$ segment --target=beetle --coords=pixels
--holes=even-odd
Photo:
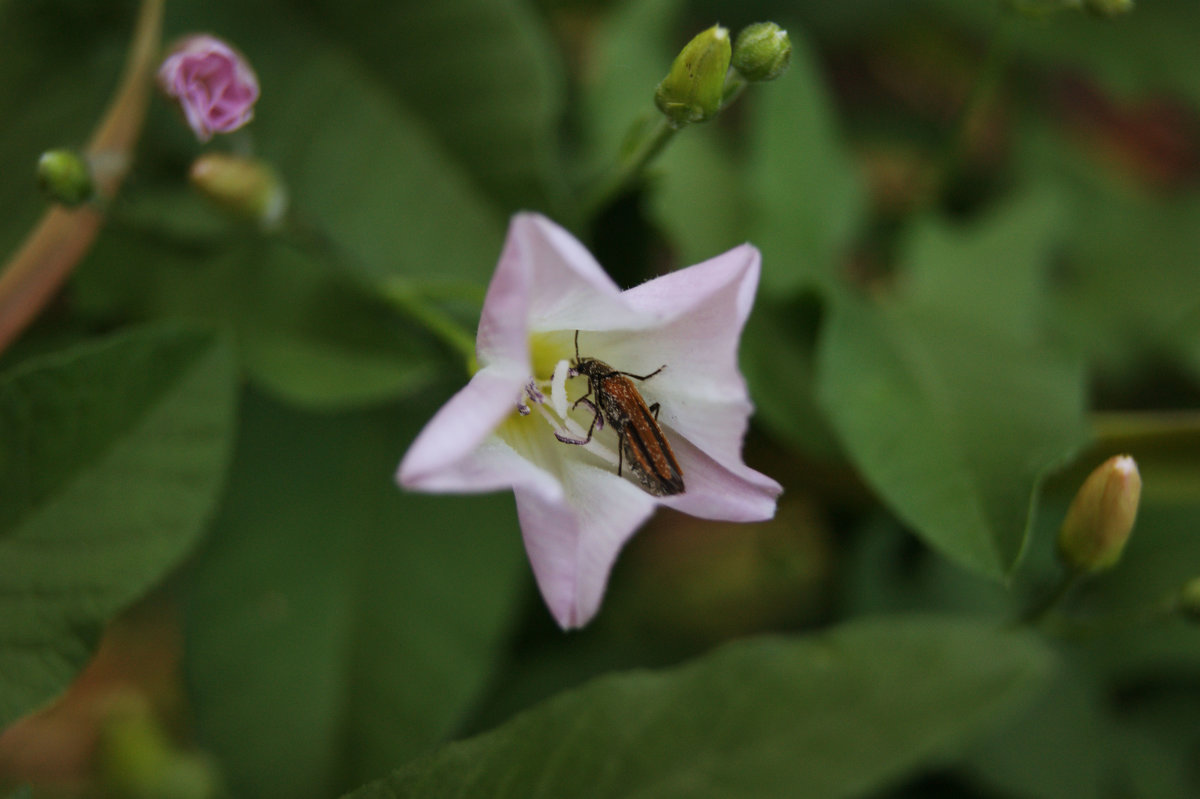
[[[644,376],[618,370],[598,359],[579,356],[579,330],[575,331],[575,355],[570,374],[588,378],[588,392],[571,406],[583,404],[594,413],[586,438],[578,439],[556,434],[556,438],[563,443],[582,445],[591,442],[594,432],[606,423],[616,431],[618,438],[618,476],[622,475],[624,464],[628,463],[632,474],[648,493],[659,497],[681,494],[685,491],[682,471],[658,422],[659,403],[647,406],[631,379],[646,380],[660,373],[666,365]]]

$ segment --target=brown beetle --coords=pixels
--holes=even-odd
[[[626,463],[640,485],[649,493],[656,496],[669,496],[683,493],[685,489],[681,469],[657,421],[659,403],[647,406],[631,379],[646,380],[662,371],[666,365],[644,376],[618,370],[599,360],[579,356],[578,329],[575,334],[575,357],[570,374],[587,377],[589,391],[571,406],[583,404],[595,413],[586,437],[581,439],[555,434],[560,442],[581,445],[591,442],[595,430],[608,423],[618,434],[618,476],[622,475],[623,467]]]

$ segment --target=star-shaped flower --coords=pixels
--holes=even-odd
[[[443,406],[417,437],[399,467],[398,480],[405,488],[434,492],[514,491],[524,541],[542,596],[563,629],[584,626],[598,610],[611,568],[624,544],[660,504],[703,518],[753,522],[773,517],[780,485],[742,463],[741,449],[752,407],[737,362],[738,341],[753,301],[760,270],[760,253],[750,244],[622,292],[578,240],[546,218],[526,212],[515,216],[484,303],[475,346],[480,368],[468,384]],[[684,490],[658,485],[636,461],[629,423],[606,413],[601,381],[580,372],[575,341],[582,360],[597,359],[622,374],[640,394],[648,411],[657,405],[657,427],[678,465]],[[657,446],[650,432],[641,441],[652,450]]]

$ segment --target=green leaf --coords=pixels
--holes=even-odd
[[[0,727],[57,695],[89,657],[104,624],[174,568],[196,540],[219,494],[232,438],[236,370],[226,341],[209,333],[162,327],[148,328],[30,362],[0,378],[0,484],[5,485],[5,501],[0,507],[0,660]]]
[[[670,235],[682,264],[698,263],[746,242],[750,214],[746,202],[744,170],[734,159],[727,142],[719,135],[722,131],[714,126],[700,126],[681,132],[673,141],[653,168],[657,178],[652,187],[651,199],[653,212]]]
[[[754,87],[749,128],[751,132],[749,175],[752,201],[751,238],[763,251],[763,291],[789,295],[808,285],[826,287],[865,215],[865,194],[854,166],[839,137],[824,80],[801,30],[793,26],[789,31],[793,47],[790,69],[778,81]]]
[[[1086,439],[1082,371],[1045,351],[945,316],[867,303],[846,296],[833,306],[818,352],[818,399],[855,464],[886,504],[928,544],[965,567],[994,578],[1005,578],[1015,566],[1027,540],[1035,493],[1047,471],[1063,463]]]
[[[322,0],[316,3],[318,28],[333,33],[335,41],[348,46],[436,135],[444,147],[505,211],[532,206],[544,207],[560,188],[561,172],[556,156],[564,93],[557,48],[532,4],[518,0],[442,0],[438,2],[379,0],[350,3]],[[290,2],[307,10],[313,3]]]
[[[964,761],[966,770],[1001,795],[1025,797],[1032,799],[1098,799],[1110,795],[1109,784],[1114,773],[1125,766],[1117,738],[1120,728],[1105,706],[1105,695],[1076,661],[1070,670],[1064,669],[1039,703],[1011,724],[981,740]]]
[[[543,703],[490,733],[442,748],[349,795],[355,799],[394,799],[398,797],[648,797],[846,797],[866,794],[938,759],[1030,697],[1051,671],[1053,660],[1040,643],[1028,634],[934,617],[856,622],[807,639],[763,638],[730,644],[683,667],[659,672],[633,672],[605,677]]]
[[[1148,352],[1170,352],[1191,339],[1179,337],[1190,316],[1193,320],[1200,311],[1200,272],[1194,267],[1200,257],[1200,200],[1192,198],[1165,202],[1118,192],[1081,188],[1075,198],[1080,225],[1070,235],[1069,265],[1063,276],[1056,317],[1064,332],[1088,358],[1102,367],[1126,366],[1132,371],[1146,368],[1140,359]]]
[[[289,56],[281,60],[262,59],[263,82],[272,81],[273,91],[260,102],[255,123],[264,156],[277,164],[287,181],[296,213],[303,224],[310,220],[335,244],[334,256],[379,274],[401,275],[426,281],[486,281],[493,269],[503,240],[503,214],[479,194],[468,173],[424,127],[420,118],[385,90],[376,78],[316,36],[283,35],[277,31],[277,44]],[[305,59],[296,62],[289,54],[304,51]]]
[[[267,239],[244,239],[212,244],[198,250],[171,244],[148,233],[114,229],[107,232],[76,275],[72,286],[77,308],[87,317],[102,319],[161,318],[201,319],[227,325],[234,330],[245,371],[257,384],[292,403],[314,408],[336,408],[362,405],[412,394],[431,386],[444,366],[436,348],[391,307],[367,294],[338,265],[318,263],[310,254]]]
[[[1060,203],[1050,194],[1045,193],[1012,200],[980,221],[966,228],[953,226],[939,218],[922,219],[911,233],[903,265],[903,300],[914,307],[925,308],[1025,341],[1033,342],[1044,322],[1051,248],[1064,226]]]
[[[391,480],[408,440],[430,414],[429,403],[395,405],[369,414],[305,415],[252,394],[248,398],[227,501],[196,567],[186,610],[186,667],[201,741],[219,760],[234,795],[241,797],[322,797],[358,784],[447,737],[456,727],[486,682],[510,620],[514,600],[528,581],[511,495],[443,498],[404,494]]]

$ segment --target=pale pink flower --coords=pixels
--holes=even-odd
[[[709,520],[756,521],[773,517],[780,485],[742,463],[741,448],[752,407],[737,362],[738,339],[753,302],[760,269],[760,253],[746,244],[710,260],[622,292],[578,240],[543,216],[526,213],[515,216],[484,304],[475,346],[480,368],[468,384],[444,405],[417,437],[399,467],[398,480],[403,487],[433,492],[484,492],[512,488],[527,552],[543,597],[562,628],[582,627],[597,613],[611,568],[624,544],[660,504]],[[596,357],[616,369],[644,376],[665,365],[655,377],[634,382],[647,404],[661,403],[659,422],[681,468],[685,492],[666,497],[652,496],[636,482],[627,461],[619,478],[616,431],[608,423],[584,446],[563,443],[558,437],[584,439],[596,411],[578,399],[587,392],[587,378],[570,373],[577,330],[581,357]]]
[[[216,133],[226,133],[240,128],[252,118],[254,105],[259,96],[259,86],[255,73],[243,56],[222,40],[207,34],[195,34],[180,40],[165,59],[158,72],[158,82],[165,93],[179,103],[188,123],[200,141],[207,142]]]

